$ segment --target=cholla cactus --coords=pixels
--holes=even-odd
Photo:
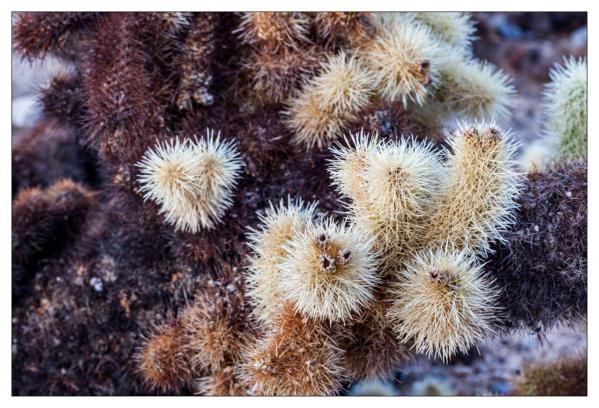
[[[259,320],[267,321],[277,314],[282,304],[281,299],[282,295],[280,285],[282,279],[280,266],[286,254],[284,247],[296,234],[304,232],[313,220],[315,216],[316,203],[305,204],[300,200],[293,200],[288,198],[287,205],[281,200],[278,206],[271,205],[260,218],[262,226],[259,230],[251,228],[248,238],[254,254],[250,259],[249,273],[246,278],[248,283],[248,294],[254,307],[254,314]]]
[[[214,58],[215,48],[215,42],[214,40],[218,17],[215,13],[208,13],[203,16],[196,16],[193,20],[185,41],[184,50],[181,57],[181,66],[182,72],[177,99],[177,105],[181,110],[191,108],[192,101],[203,105],[212,105],[214,101],[214,97],[211,93],[210,89],[214,75],[212,74]],[[183,17],[175,20],[175,24],[184,26],[189,25],[188,19]]]
[[[473,60],[462,62],[460,56],[454,54],[440,70],[440,83],[435,102],[441,105],[447,116],[454,115],[458,117],[471,118],[481,120],[492,118],[503,118],[507,116],[512,96],[515,91],[508,76],[488,62]]]
[[[200,395],[221,396],[241,396],[246,395],[246,391],[243,386],[239,377],[240,375],[234,366],[227,366],[208,376],[201,378],[196,384],[196,388]]]
[[[282,300],[290,302],[301,314],[314,319],[333,321],[347,319],[352,313],[356,313],[372,299],[372,291],[378,279],[375,273],[376,259],[372,251],[372,241],[362,237],[357,229],[343,224],[338,225],[332,219],[313,221],[315,205],[304,207],[301,201],[295,203],[290,200],[286,208],[282,201],[278,208],[271,206],[262,219],[263,225],[261,230],[253,230],[250,237],[255,254],[251,259],[249,282],[249,294],[256,308],[254,313],[258,319],[267,322],[280,311]]]
[[[410,345],[403,342],[397,337],[393,329],[387,313],[392,303],[385,297],[382,288],[385,282],[375,291],[375,299],[370,306],[353,319],[349,328],[337,335],[340,346],[344,351],[343,367],[347,378],[353,381],[365,379],[374,379],[390,377],[396,367],[409,360],[410,356],[409,350]]]
[[[390,101],[399,100],[405,105],[410,101],[422,105],[427,97],[437,85],[439,68],[443,61],[440,47],[433,39],[427,28],[423,26],[412,24],[408,21],[401,21],[387,31],[383,32],[365,47],[365,53],[364,58],[368,67],[374,74],[377,88],[383,97]]]
[[[245,321],[245,303],[237,280],[224,287],[214,283],[206,285],[203,291],[197,294],[193,303],[184,310],[179,318],[184,344],[183,350],[191,359],[192,368],[197,371],[208,371],[214,373],[231,365],[240,359],[242,350],[249,342],[251,332]]]
[[[355,381],[393,375],[415,352],[447,360],[471,348],[488,333],[523,328],[542,330],[560,322],[573,323],[586,314],[586,161],[549,164],[521,179],[514,166],[515,145],[504,132],[480,119],[503,114],[511,104],[511,87],[505,74],[471,55],[472,25],[466,13],[265,13],[25,13],[14,19],[16,50],[27,58],[49,54],[69,62],[74,72],[55,79],[43,93],[44,118],[13,145],[13,337],[13,389],[15,394],[56,393],[192,393],[212,395],[335,395]],[[469,123],[444,139],[441,134],[456,116]],[[178,138],[208,127],[222,129],[226,141],[209,131],[200,138]],[[242,158],[247,177],[240,178]],[[299,198],[280,201],[290,193]]]
[[[578,156],[586,157],[587,149],[587,64],[585,59],[576,59],[572,57],[564,60],[563,65],[558,65],[550,71],[551,82],[546,86],[544,94],[545,102],[545,113],[547,121],[546,131],[551,139],[555,141],[559,154],[567,157]]]
[[[513,395],[528,396],[587,396],[588,368],[587,355],[571,358],[562,358],[552,363],[543,365],[526,367],[522,378],[517,381],[515,389],[512,393]]]
[[[310,21],[304,13],[294,12],[287,13],[267,12],[259,12],[249,13],[243,13],[241,19],[241,23],[237,31],[241,39],[246,43],[270,49],[272,51],[276,51],[280,48],[293,48],[306,41],[309,28]]]
[[[543,128],[544,136],[527,147],[520,159],[522,168],[527,172],[532,172],[546,168],[554,160],[561,157],[566,159],[585,158],[587,154],[587,67],[585,59],[570,58],[565,58],[563,65],[556,65],[550,72],[551,81],[544,88],[544,113],[545,119]]]
[[[303,315],[313,319],[334,321],[348,319],[352,313],[357,313],[372,300],[374,288],[378,281],[375,269],[376,259],[372,251],[372,240],[363,237],[360,230],[343,224],[335,224],[331,218],[320,223],[309,225],[304,232],[299,232],[290,240],[284,244],[285,256],[280,265],[280,285],[283,298],[293,303],[296,309]]]
[[[351,200],[348,209],[354,221],[360,229],[370,236],[375,237],[377,248],[385,260],[393,259],[414,249],[419,238],[425,232],[422,223],[431,213],[431,203],[436,195],[441,178],[442,170],[439,155],[432,150],[432,145],[425,143],[419,143],[414,139],[402,139],[397,142],[377,143],[378,138],[360,132],[353,140],[354,149],[340,146],[333,149],[336,158],[332,162],[329,170],[334,184],[340,192]],[[383,262],[383,269],[394,266],[393,262]]]
[[[99,16],[99,13],[83,13],[77,12],[67,13],[45,12],[43,13],[31,13],[21,16],[19,23],[16,27],[15,32],[15,44],[17,49],[27,58],[42,57],[49,53],[65,57],[69,57],[73,50],[72,48],[76,41],[79,34],[94,23]]]
[[[255,395],[329,395],[336,394],[341,387],[342,371],[341,364],[342,352],[331,338],[327,329],[320,324],[313,322],[297,313],[291,304],[286,304],[273,324],[272,329],[249,351],[242,369],[244,380]]]
[[[145,339],[143,344],[135,356],[137,362],[137,366],[142,376],[144,381],[150,389],[158,389],[166,392],[175,390],[190,377],[191,373],[185,356],[182,352],[181,343],[181,326],[171,323],[166,323],[154,329],[153,334]]]
[[[323,12],[316,14],[314,21],[318,34],[330,44],[353,47],[358,46],[369,40],[374,34],[374,27],[371,21],[372,17],[372,13],[360,12]]]
[[[471,44],[474,39],[475,28],[472,20],[468,13],[454,12],[419,12],[414,14],[413,19],[427,26],[435,36],[449,45],[463,51],[468,54],[470,53]]]
[[[321,147],[333,141],[343,129],[347,127],[348,123],[355,119],[360,110],[366,106],[373,88],[373,78],[363,67],[362,63],[354,57],[347,56],[344,52],[329,59],[322,69],[322,73],[304,86],[300,94],[289,101],[289,106],[285,113],[288,118],[287,123],[289,127],[295,131],[295,141],[304,144],[309,147],[316,146]]]
[[[301,51],[294,49],[284,49],[274,55],[270,50],[260,50],[253,52],[244,65],[252,79],[251,87],[255,98],[263,104],[274,103],[281,103],[287,100],[301,84],[303,77],[309,75],[320,63],[322,56],[322,51],[313,46],[307,47]]]
[[[448,241],[454,243],[457,247],[470,250],[483,255],[487,253],[491,242],[502,239],[502,232],[515,222],[515,201],[521,185],[521,176],[517,169],[517,164],[514,159],[516,145],[509,135],[500,130],[493,124],[486,125],[483,123],[472,126],[464,125],[448,138],[449,149],[446,153],[446,177],[443,182],[434,213],[428,221],[430,226],[424,240],[427,246],[438,246]]]
[[[491,322],[496,312],[494,304],[498,295],[496,291],[482,275],[482,269],[475,259],[465,251],[457,251],[449,246],[441,249],[427,251],[414,254],[412,258],[396,276],[397,281],[391,289],[391,297],[395,299],[388,312],[388,316],[394,323],[394,329],[401,338],[413,341],[415,350],[430,357],[439,357],[445,361],[458,351],[466,353],[491,330]]]
[[[214,137],[214,131],[208,130],[205,138],[192,140],[187,138],[181,143],[178,138],[156,146],[154,150],[149,150],[137,165],[141,169],[139,179],[144,197],[159,204],[167,222],[174,225],[176,229],[194,233],[203,228],[212,228],[219,221],[226,209],[232,205],[231,192],[235,185],[241,165],[238,155],[232,142],[220,142],[220,133]]]
[[[368,159],[376,150],[379,143],[377,134],[371,135],[362,130],[357,134],[345,139],[345,145],[339,144],[335,146],[331,149],[335,159],[330,162],[329,169],[330,176],[334,186],[340,195],[344,198],[352,200],[358,206],[364,208],[368,206],[368,198],[365,193],[366,191],[366,182],[364,175],[368,165]],[[346,147],[350,145],[353,147]]]
[[[12,207],[12,290],[14,300],[24,291],[32,277],[30,270],[49,253],[59,254],[70,242],[77,238],[83,228],[91,210],[97,207],[98,203],[97,193],[91,191],[84,186],[69,179],[62,179],[45,189],[34,187],[22,189],[13,200]],[[55,236],[66,236],[61,240],[56,240]]]

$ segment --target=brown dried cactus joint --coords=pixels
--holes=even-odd
[[[415,351],[447,358],[475,344],[490,328],[547,327],[562,321],[574,322],[586,312],[586,161],[566,162],[522,180],[512,169],[512,148],[482,120],[504,110],[511,95],[508,80],[488,83],[493,76],[467,52],[471,42],[468,16],[452,16],[449,32],[439,31],[439,19],[392,13],[248,13],[160,13],[24,14],[15,21],[16,50],[27,58],[50,54],[74,64],[74,76],[54,79],[43,96],[45,118],[13,148],[13,260],[27,259],[26,279],[19,280],[13,312],[13,394],[79,394],[337,395],[352,381],[390,374]],[[407,286],[422,284],[415,276],[469,305],[488,310],[460,323],[469,328],[466,339],[449,330],[449,341],[423,325],[402,318],[401,296]],[[451,243],[469,259],[470,287],[458,279],[443,280],[423,253],[438,254]],[[219,156],[221,167],[231,170],[205,177],[192,143],[214,152],[201,138],[205,128],[220,132],[222,145],[235,146],[236,155]],[[434,127],[454,111],[474,127],[459,128],[452,142],[433,137]],[[78,197],[66,203],[44,200],[55,182],[68,176],[79,184],[64,189]],[[459,233],[450,228],[446,209],[461,207],[467,195],[481,199],[476,208],[498,211],[460,211]],[[163,173],[150,156],[165,160],[179,171]],[[37,234],[39,245],[30,247],[21,243],[28,232]],[[381,55],[400,56],[396,64],[381,66]],[[461,71],[444,72],[447,54]],[[451,176],[470,163],[468,180]],[[492,319],[487,312],[496,306],[505,312]],[[61,244],[60,251],[47,244],[49,235]],[[326,109],[317,109],[322,99],[331,103]],[[419,305],[429,312],[440,305]],[[446,83],[461,85],[448,93]],[[390,34],[399,32],[407,34],[399,40]],[[153,155],[161,147],[169,155]],[[467,93],[476,88],[479,99]],[[178,137],[184,148],[174,148]]]

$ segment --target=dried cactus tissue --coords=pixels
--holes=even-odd
[[[350,12],[13,12],[12,259],[12,395],[195,395],[216,396],[587,395],[587,96],[586,13]]]

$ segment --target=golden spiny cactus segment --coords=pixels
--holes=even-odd
[[[262,50],[251,53],[244,65],[252,77],[251,86],[256,98],[264,103],[277,103],[284,102],[301,83],[301,78],[311,75],[312,71],[318,68],[323,57],[322,51],[313,46],[306,46],[299,50],[283,50],[275,54],[268,50]]]
[[[515,200],[518,194],[522,176],[517,170],[517,162],[513,159],[517,145],[492,123],[488,125],[482,123],[471,126],[462,126],[449,137],[448,142],[449,148],[446,152],[446,175],[443,181],[434,213],[426,223],[429,227],[424,240],[425,247],[437,247],[447,242],[453,243],[460,249],[468,249],[480,255],[490,252],[490,242],[503,239],[501,233],[514,222]]]
[[[363,379],[384,378],[390,377],[394,368],[408,358],[409,347],[398,339],[387,316],[387,311],[391,303],[384,299],[379,288],[371,307],[362,311],[351,323],[346,330],[335,332],[335,336],[344,352],[343,364],[348,380],[355,381]]]
[[[563,67],[559,65],[553,68],[550,73],[551,81],[544,90],[545,112],[547,123],[546,128],[551,137],[556,139],[561,154],[568,156],[576,156],[580,155],[586,157],[587,151],[587,68],[586,59],[577,60],[572,57],[565,60]]]
[[[241,382],[238,371],[239,371],[237,366],[227,366],[205,377],[200,378],[196,383],[197,394],[211,396],[242,396],[247,395],[247,391]]]
[[[212,281],[197,294],[193,304],[185,308],[179,319],[182,330],[182,337],[185,344],[186,352],[189,356],[193,367],[197,370],[216,372],[238,361],[241,355],[241,349],[248,343],[251,331],[243,313],[245,305],[242,289],[239,284],[241,278],[239,277],[225,286],[217,281]]]
[[[283,246],[298,233],[304,232],[315,216],[316,203],[305,204],[300,200],[287,199],[287,205],[282,199],[277,207],[271,203],[265,214],[260,216],[261,225],[259,229],[250,228],[248,236],[249,244],[254,253],[250,258],[250,264],[246,280],[248,295],[254,308],[254,316],[263,322],[269,322],[280,310],[282,297],[279,285],[281,278],[280,265],[285,255]]]
[[[135,353],[135,361],[144,381],[149,388],[162,390],[164,392],[176,390],[183,383],[190,379],[191,372],[187,364],[183,350],[181,339],[181,329],[179,325],[175,324],[166,324],[155,328],[150,336],[144,340],[142,347]]]
[[[363,12],[321,12],[316,13],[315,24],[318,34],[323,38],[333,43],[346,45],[351,47],[362,44],[370,39],[374,34],[374,27],[371,18],[371,13]]]
[[[214,131],[207,129],[206,136],[200,139],[186,139],[182,142],[177,138],[156,145],[154,149],[149,149],[137,166],[141,169],[138,178],[144,198],[156,202],[160,207],[160,213],[164,215],[167,223],[174,225],[175,229],[194,233],[203,228],[212,228],[222,217],[225,211],[232,203],[232,192],[241,168],[241,162],[232,142],[221,142],[219,134],[214,137]]]
[[[338,137],[343,128],[356,119],[356,115],[369,103],[373,88],[373,78],[358,59],[354,56],[348,56],[342,52],[337,55],[329,58],[328,62],[323,65],[321,73],[304,85],[302,91],[288,102],[288,107],[284,112],[287,117],[286,124],[295,134],[294,141],[309,148],[315,145],[321,147]]]
[[[376,88],[384,98],[390,101],[401,101],[406,107],[411,100],[421,106],[437,84],[439,67],[442,62],[442,54],[428,29],[424,26],[411,23],[407,20],[397,19],[396,23],[387,28],[380,31],[378,36],[364,48],[364,60],[367,67],[373,74],[376,82]]]
[[[413,341],[415,350],[430,357],[438,357],[446,361],[458,351],[467,352],[490,330],[490,322],[495,312],[494,303],[497,293],[481,274],[481,268],[475,259],[465,251],[457,251],[445,246],[444,248],[416,253],[412,259],[406,263],[404,269],[396,275],[396,281],[390,290],[389,296],[393,302],[388,311],[388,316],[394,324],[394,329],[399,338],[404,341]]]
[[[302,42],[307,41],[307,36],[310,24],[310,20],[304,13],[296,12],[247,12],[242,14],[240,26],[236,31],[243,42],[275,51],[281,48],[295,48]]]
[[[396,142],[379,143],[376,137],[361,133],[353,137],[353,148],[337,147],[333,150],[335,157],[329,168],[332,180],[340,193],[351,200],[348,209],[357,226],[368,235],[376,238],[377,248],[381,253],[385,270],[389,260],[412,250],[417,240],[424,232],[423,223],[431,213],[435,195],[438,191],[442,173],[442,167],[438,153],[434,152],[430,144],[417,142],[414,138],[401,139]]]
[[[253,395],[286,396],[304,395],[321,396],[337,394],[341,388],[342,373],[341,362],[343,352],[331,338],[327,330],[319,323],[311,321],[296,312],[291,304],[286,304],[269,332],[249,351],[242,369],[244,380]]]
[[[415,20],[427,26],[436,37],[450,46],[469,52],[474,36],[476,30],[469,14],[460,12],[418,12],[413,14]]]
[[[280,286],[284,299],[293,303],[298,312],[313,319],[335,321],[349,319],[353,313],[357,313],[372,300],[374,287],[379,280],[376,274],[376,260],[372,247],[372,241],[353,226],[345,224],[336,224],[332,219],[310,225],[304,232],[299,233],[284,245],[287,254],[281,265]]]
[[[461,56],[450,53],[447,63],[440,68],[440,85],[435,95],[437,101],[443,104],[446,116],[453,115],[479,120],[508,116],[512,96],[515,91],[509,76],[488,62],[474,60],[464,61]]]

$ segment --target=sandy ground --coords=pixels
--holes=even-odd
[[[490,339],[479,346],[479,354],[475,352],[468,359],[448,365],[438,362],[425,359],[418,359],[404,369],[395,384],[402,395],[440,394],[461,395],[504,395],[509,393],[521,377],[526,366],[550,363],[560,358],[586,356],[586,329],[583,323],[578,327],[557,327],[546,333],[546,338],[540,339],[535,333],[525,332],[516,333],[510,336]]]

